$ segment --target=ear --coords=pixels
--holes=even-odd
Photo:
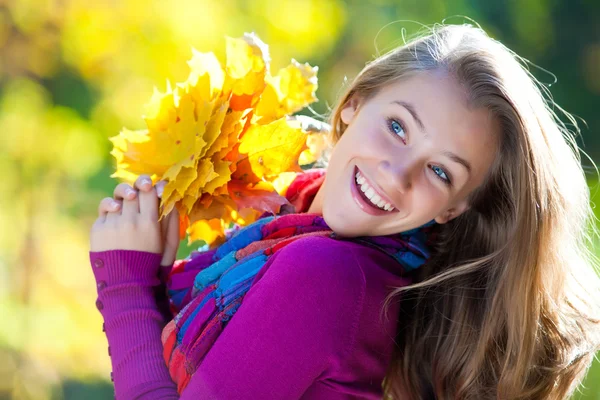
[[[463,199],[462,201],[455,206],[445,211],[441,214],[435,217],[435,221],[439,224],[444,224],[457,217],[469,209],[469,207],[467,199]]]
[[[350,125],[351,122],[356,114],[356,113],[358,109],[358,101],[356,97],[352,97],[344,106],[340,114],[340,115],[342,122],[346,124],[346,125]]]

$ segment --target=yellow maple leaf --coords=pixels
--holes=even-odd
[[[193,180],[187,187],[184,198],[183,197],[182,201],[188,214],[191,212],[194,204],[200,196],[201,192],[207,181],[214,180],[217,176],[216,172],[215,172],[213,163],[207,159],[203,159],[198,162],[196,179]]]
[[[217,188],[225,186],[230,181],[231,175],[229,166],[231,162],[219,160],[215,162],[214,169],[215,173],[212,179],[206,183],[202,191],[202,192],[207,194],[212,195]]]
[[[306,135],[299,126],[295,125],[283,118],[265,125],[252,125],[240,140],[239,150],[240,156],[234,176],[242,180],[248,179],[254,181],[276,176],[282,172],[298,170],[297,161],[301,152],[305,147]]]
[[[256,114],[261,117],[266,121],[277,119],[289,114],[293,114],[317,100],[315,93],[318,87],[316,74],[319,68],[305,64],[301,64],[292,59],[291,64],[285,68],[281,69],[275,77],[269,76],[265,78],[267,85],[256,108]]]
[[[190,226],[187,231],[189,238],[189,243],[199,240],[203,240],[207,243],[212,244],[218,243],[223,241],[225,236],[224,233],[225,225],[221,219],[215,218],[208,220],[200,220],[191,225]]]
[[[300,155],[298,161],[299,165],[307,165],[315,162],[320,159],[324,152],[329,146],[329,140],[328,136],[324,133],[320,132],[321,133],[316,133],[308,134],[306,142],[307,148]]]
[[[205,220],[215,219],[220,219],[225,217],[226,209],[226,205],[224,202],[220,201],[216,197],[209,207],[206,207],[199,202],[194,205],[189,213],[190,222],[193,224],[198,221]]]
[[[212,99],[221,93],[225,79],[225,74],[216,56],[212,53],[202,53],[192,48],[193,56],[187,63],[191,70],[190,74],[186,83],[193,91],[194,98],[198,103]],[[199,85],[198,80],[203,80],[208,81],[208,86],[205,81]]]
[[[224,90],[232,90],[231,109],[239,111],[255,106],[265,86],[265,77],[268,71],[269,58],[267,45],[263,42],[254,34],[244,34],[243,38],[238,39],[226,37],[226,52],[227,60],[225,70],[226,74]]]
[[[121,169],[136,174],[155,174],[160,176],[164,179],[174,180],[182,167],[193,167],[196,160],[195,156],[206,144],[201,135],[204,130],[204,122],[210,119],[210,107],[206,108],[205,112],[196,116],[194,110],[195,106],[189,94],[175,95],[178,89],[174,91],[167,91],[162,97],[152,100],[165,106],[148,115],[146,119],[149,129],[133,131],[123,128],[119,135],[111,138],[114,147],[111,153],[117,159],[117,171],[112,177],[122,176]],[[166,106],[164,99],[168,100]]]
[[[155,86],[153,94],[149,102],[145,107],[145,114],[143,117],[150,131],[161,131],[166,129],[170,125],[175,122],[177,113],[174,98],[174,94],[169,81],[167,79],[167,88],[165,93],[161,93]]]
[[[296,172],[283,172],[276,177],[272,182],[273,186],[278,193],[283,196],[286,194],[288,188],[295,178],[297,177],[298,173]]]

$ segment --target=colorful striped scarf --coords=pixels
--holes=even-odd
[[[350,240],[381,250],[396,260],[404,271],[410,271],[422,265],[429,256],[427,242],[433,221],[421,227],[395,235],[374,237],[344,238],[336,237],[320,215],[313,214],[293,213],[279,216],[264,216],[252,224],[233,232],[228,240],[216,249],[193,253],[188,259],[176,261],[167,283],[168,293],[172,310],[177,315],[163,330],[164,359],[179,393],[183,391],[211,347],[241,304],[245,295],[253,284],[256,276],[271,256],[294,241],[311,236],[322,236],[343,240]],[[297,210],[304,211],[322,182],[323,172],[313,171],[302,175],[292,184],[286,195]]]

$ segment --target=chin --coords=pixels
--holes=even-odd
[[[326,212],[329,210],[325,209],[323,213],[323,217],[328,226],[338,235],[348,237],[365,236],[369,234],[364,230],[364,225],[360,222],[350,218],[338,209],[332,212]]]
[[[368,236],[368,234],[363,231],[358,230],[347,223],[346,222],[334,220],[335,221],[329,221],[324,217],[327,224],[332,230],[334,232],[338,235],[344,237],[351,237]]]

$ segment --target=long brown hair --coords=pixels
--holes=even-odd
[[[469,107],[488,109],[500,126],[500,149],[484,183],[469,196],[470,209],[450,222],[440,226],[432,258],[415,274],[412,286],[393,289],[381,313],[386,315],[390,302],[401,299],[395,350],[383,386],[385,399],[562,399],[570,395],[582,379],[599,345],[599,280],[594,269],[597,263],[588,247],[593,225],[588,189],[574,137],[551,109],[548,93],[521,64],[515,54],[477,28],[467,25],[435,26],[428,34],[388,53],[369,63],[349,86],[333,111],[332,132],[335,142],[347,128],[340,118],[341,109],[354,97],[367,101],[387,84],[424,71],[443,70],[463,86]]]

